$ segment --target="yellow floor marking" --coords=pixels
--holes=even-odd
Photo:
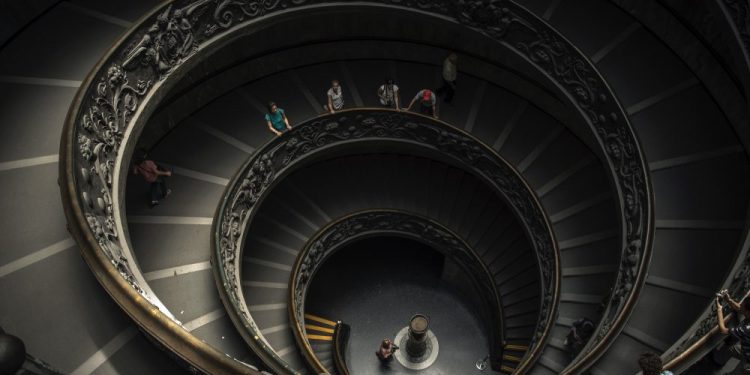
[[[304,318],[311,320],[327,325],[335,327],[337,323],[326,319],[309,314],[304,314]]]
[[[330,328],[317,326],[315,325],[306,324],[305,327],[308,330],[320,331],[321,332],[334,334],[334,329]]]
[[[309,335],[306,337],[310,340],[328,341],[332,341],[333,339],[333,337],[332,336],[314,335]]]

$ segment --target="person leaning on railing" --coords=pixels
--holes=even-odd
[[[722,334],[731,336],[739,340],[743,371],[744,374],[750,374],[750,318],[750,298],[745,297],[739,303],[731,298],[727,290],[722,290],[717,296],[715,301],[717,310],[717,317],[719,329]],[[743,316],[744,320],[738,324],[735,328],[728,328],[725,323],[722,300],[724,300],[737,313],[739,322],[739,314]]]
[[[386,77],[383,84],[378,88],[377,93],[379,101],[382,106],[395,108],[396,110],[400,110],[400,100],[399,87],[394,83],[393,79]]]
[[[422,114],[431,116],[437,119],[438,117],[438,106],[436,96],[434,92],[430,90],[425,88],[425,89],[420,90],[412,100],[406,109],[408,112],[413,107],[415,103],[419,102],[419,112]]]
[[[278,136],[282,135],[284,131],[292,129],[288,119],[284,110],[278,107],[275,102],[268,102],[268,113],[264,116],[268,127],[272,132]]]

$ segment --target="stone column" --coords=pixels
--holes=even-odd
[[[429,321],[427,317],[421,314],[416,314],[410,319],[408,335],[408,339],[406,343],[406,351],[409,356],[413,358],[418,358],[423,357],[427,349],[427,334],[429,325]]]

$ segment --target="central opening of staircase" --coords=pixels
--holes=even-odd
[[[468,276],[454,262],[436,250],[416,240],[393,236],[379,236],[359,240],[344,247],[326,261],[313,279],[306,299],[306,311],[341,320],[350,325],[351,331],[347,353],[347,363],[352,374],[409,374],[424,368],[448,374],[488,373],[477,370],[474,365],[477,358],[485,356],[489,351],[481,319],[469,297],[479,293],[466,283]],[[415,314],[423,315],[429,322],[429,329],[422,327],[431,353],[435,353],[439,341],[439,351],[431,361],[428,353],[416,354],[417,358],[410,361],[405,333]],[[387,338],[399,346],[393,361],[381,362],[375,354],[381,342]],[[326,341],[310,339],[311,344],[322,363],[331,360],[331,353]]]

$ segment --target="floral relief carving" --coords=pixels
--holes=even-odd
[[[101,249],[136,290],[142,291],[135,281],[131,270],[119,244],[123,239],[114,228],[107,232],[114,220],[112,207],[113,171],[116,160],[128,157],[118,154],[126,129],[156,82],[167,79],[173,71],[218,36],[245,22],[278,11],[306,5],[327,3],[322,0],[179,0],[166,4],[138,27],[104,63],[89,86],[75,116],[75,127],[67,142],[71,143],[77,196],[89,230],[96,237]],[[513,2],[504,0],[375,0],[370,2],[411,8],[451,18],[486,35],[527,58],[564,91],[588,121],[606,156],[619,197],[622,217],[626,232],[622,234],[622,252],[619,276],[598,331],[603,333],[584,350],[584,354],[611,341],[609,331],[620,329],[643,282],[649,255],[652,205],[650,187],[642,153],[624,112],[591,63],[544,22]],[[257,174],[248,180],[242,204],[253,205],[278,169],[323,145],[346,139],[383,136],[416,136],[433,141],[436,134],[424,131],[419,125],[395,124],[383,116],[369,126],[351,126],[348,121],[327,121],[318,125],[327,131],[322,135],[308,128],[273,151],[288,159],[284,164],[273,158],[258,165]],[[440,143],[443,150],[459,150],[465,154],[456,157],[478,167],[488,162],[473,150],[463,147],[461,135],[443,134]],[[555,261],[542,251],[539,256],[543,278],[548,281],[553,278],[548,267]],[[243,213],[227,224],[227,233],[241,230]],[[236,244],[222,243],[224,255],[235,260]],[[501,189],[512,190],[514,186],[500,177],[495,182]],[[736,12],[743,25],[747,25],[747,11]],[[731,7],[740,2],[724,0]],[[542,243],[532,239],[538,249]],[[520,203],[525,203],[518,197],[513,197]]]
[[[331,146],[359,141],[400,141],[416,143],[452,157],[493,185],[517,213],[530,238],[538,260],[542,288],[541,311],[545,314],[539,317],[532,346],[538,349],[546,338],[556,313],[558,293],[559,255],[540,205],[533,197],[533,193],[517,172],[479,142],[453,128],[424,117],[404,112],[385,110],[360,110],[326,116],[298,125],[257,151],[238,176],[235,185],[230,187],[219,214],[219,219],[222,224],[216,239],[222,281],[235,309],[243,316],[250,316],[244,326],[251,326],[253,319],[241,302],[241,277],[238,273],[245,228],[242,223],[249,225],[253,215],[272,183],[281,175],[295,167],[296,163],[322,149],[330,150]],[[297,282],[305,286],[328,250],[328,243],[344,241],[362,231],[365,227],[375,230],[395,227],[389,220],[371,220],[366,227],[359,221],[346,221],[322,240],[310,247],[300,264]],[[443,244],[459,244],[449,235],[434,228],[411,221],[404,221],[395,226]],[[295,300],[301,301],[304,295],[301,288],[293,291]],[[249,332],[254,336],[261,333]]]

